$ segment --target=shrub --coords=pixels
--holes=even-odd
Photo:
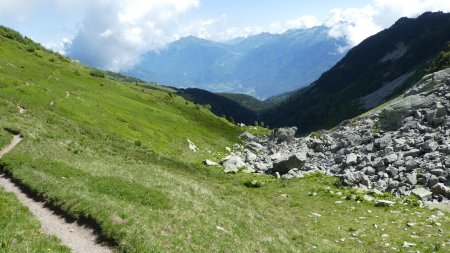
[[[246,187],[251,188],[259,188],[263,186],[263,183],[261,181],[255,180],[248,180],[243,183]]]
[[[94,77],[103,78],[105,78],[105,75],[103,71],[97,70],[91,70],[89,74]]]

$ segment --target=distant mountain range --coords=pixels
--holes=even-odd
[[[271,34],[265,33],[245,38],[239,38],[226,42],[216,42],[193,37],[183,38],[170,44],[164,49],[157,52],[151,51],[144,55],[142,62],[133,69],[123,73],[144,80],[181,88],[194,87],[215,92],[242,93],[249,94],[261,98],[265,98],[297,89],[305,86],[316,80],[322,73],[330,68],[344,56],[345,52],[338,50],[346,45],[346,41],[329,37],[327,27],[322,26],[309,29],[290,30],[282,34]]]

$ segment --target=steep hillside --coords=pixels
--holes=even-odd
[[[233,100],[219,94],[212,93],[208,91],[199,89],[191,88],[185,89],[178,89],[176,94],[181,96],[186,99],[191,101],[197,104],[209,107],[212,112],[217,115],[225,117],[231,121],[237,123],[252,124],[256,121],[258,117],[257,112],[251,109],[244,106]]]
[[[12,178],[26,190],[71,218],[83,220],[97,229],[103,239],[112,243],[117,252],[328,252],[399,251],[403,250],[447,252],[450,224],[447,215],[437,211],[423,209],[413,205],[414,199],[397,200],[403,204],[390,207],[377,207],[361,199],[355,190],[339,186],[336,178],[314,175],[287,182],[268,175],[226,174],[217,166],[207,167],[200,163],[205,157],[218,161],[225,156],[225,147],[234,143],[240,132],[254,128],[238,128],[226,121],[172,93],[171,89],[153,85],[151,90],[125,77],[92,69],[49,51],[8,29],[0,28],[0,128],[22,133],[24,139],[9,153],[0,159],[0,173]],[[24,209],[13,199],[0,191],[1,204],[0,213],[0,227],[8,229],[0,234],[0,252],[64,252],[68,249],[58,245],[57,240],[39,234],[29,213],[15,211]],[[0,144],[7,143],[8,135],[1,133]],[[376,198],[393,199],[388,194]],[[257,132],[269,132],[258,127]]]
[[[322,73],[338,61],[344,54],[337,51],[338,47],[344,45],[343,41],[330,38],[326,27],[318,27],[310,29],[288,31],[283,34],[263,34],[237,39],[223,43],[215,42],[192,37],[183,38],[171,44],[166,48],[157,52],[150,52],[145,55],[143,61],[133,69],[125,73],[142,79],[178,87],[194,87],[216,92],[236,92],[250,94],[258,97],[265,98],[276,95],[302,87],[317,79]]]
[[[315,82],[307,88],[299,91],[283,104],[265,113],[261,118],[267,123],[277,126],[294,125],[298,126],[301,133],[305,133],[316,129],[333,127],[342,120],[353,117],[364,111],[382,103],[387,99],[395,97],[409,85],[422,76],[428,63],[441,51],[445,49],[450,38],[450,14],[440,13],[426,13],[415,19],[403,18],[399,20],[391,27],[367,39],[349,51],[347,55],[332,68],[326,72]]]

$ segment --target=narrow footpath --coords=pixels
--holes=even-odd
[[[45,203],[36,201],[28,196],[9,178],[5,174],[0,172],[0,187],[4,188],[6,192],[13,193],[23,205],[27,207],[30,211],[41,223],[41,229],[44,233],[58,237],[64,245],[68,246],[74,253],[103,253],[112,252],[112,249],[99,243],[98,242],[98,237],[92,229],[78,225],[76,221],[72,223],[67,222],[65,218],[56,214],[51,210],[45,207]],[[10,152],[23,138],[19,135],[14,135],[12,142],[0,150],[0,158]]]

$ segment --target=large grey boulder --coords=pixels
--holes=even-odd
[[[417,175],[415,171],[411,172],[413,173],[407,174],[406,178],[406,182],[411,185],[416,185],[417,183]]]
[[[431,198],[432,194],[432,192],[424,188],[420,187],[420,188],[413,189],[411,192],[412,195],[416,196],[422,200],[423,201],[425,201]]]
[[[392,145],[392,138],[390,134],[387,134],[381,137],[382,138],[375,139],[374,144],[377,149],[381,150],[386,148],[387,147]]]
[[[404,119],[409,116],[413,115],[413,112],[418,109],[430,108],[434,102],[434,96],[411,95],[400,99],[387,106],[381,111],[380,116],[379,122],[381,127],[386,130],[394,130],[400,127]]]
[[[287,174],[290,170],[295,168],[300,169],[303,167],[307,158],[306,153],[302,152],[299,152],[292,155],[273,162],[273,167],[272,169],[274,173],[278,172],[282,175]]]
[[[444,120],[444,118],[447,114],[447,109],[440,103],[438,103],[429,110],[426,116],[427,121],[432,125],[436,125],[441,124]]]
[[[227,173],[234,173],[238,172],[238,169],[241,168],[245,167],[246,165],[242,159],[242,158],[236,155],[229,155],[222,161],[222,165],[224,168],[224,172]]]
[[[289,128],[281,128],[277,129],[274,133],[274,137],[280,142],[284,142],[284,141],[288,142],[294,139],[295,135],[297,131],[297,127],[291,127]]]
[[[404,155],[405,157],[412,156],[410,157],[415,157],[420,156],[421,152],[422,154],[421,150],[417,149],[412,149],[410,150],[405,152]]]
[[[255,142],[251,141],[253,142],[248,143],[245,147],[245,148],[258,153],[259,152],[264,149],[264,146],[259,143]]]
[[[367,187],[371,186],[371,183],[368,177],[368,176],[361,172],[351,172],[347,171],[346,173],[340,176],[340,179],[343,185],[352,186],[358,186],[359,184],[363,185]]]
[[[350,166],[356,165],[357,161],[358,158],[356,154],[352,153],[351,153],[347,155],[346,158],[346,163],[349,167]]]
[[[251,151],[247,151],[245,155],[245,160],[248,162],[254,162],[257,158],[257,156],[253,153]]]
[[[245,132],[241,134],[241,136],[240,134],[238,138],[244,141],[247,141],[252,140],[256,137],[254,135],[248,132]]]
[[[450,198],[450,189],[443,184],[442,183],[438,183],[431,187],[431,192],[435,193],[433,194],[438,194],[444,196],[448,198]]]

